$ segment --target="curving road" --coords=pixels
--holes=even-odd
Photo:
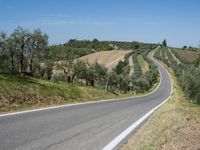
[[[102,149],[116,137],[144,115],[167,99],[171,95],[172,87],[169,74],[167,72],[160,64],[156,62],[162,78],[159,87],[151,94],[142,97],[128,98],[123,100],[98,102],[81,104],[65,106],[61,107],[16,114],[0,115],[0,149],[3,150],[64,150],[89,150]]]

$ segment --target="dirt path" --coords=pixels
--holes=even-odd
[[[165,50],[164,54],[165,52],[165,56],[169,64],[171,64],[171,61],[170,61],[166,52]]]
[[[138,55],[137,58],[139,62],[142,72],[143,76],[148,70],[149,72],[149,66],[147,62],[146,62],[142,56],[143,55]]]
[[[129,58],[129,67],[130,69],[129,76],[132,76],[134,73],[134,66],[132,54]]]
[[[174,59],[177,63],[178,64],[182,63],[180,61],[174,54],[171,50],[172,49],[168,48],[169,51],[172,55]]]

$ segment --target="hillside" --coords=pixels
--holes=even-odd
[[[200,56],[200,52],[196,51],[187,50],[183,49],[172,49],[172,51],[176,56],[176,57],[185,62],[192,63],[196,61],[199,57]]]
[[[1,101],[0,105],[1,109],[10,110],[13,108],[25,107],[29,105],[32,107],[37,106],[53,104],[69,103],[75,101],[83,101],[93,99],[103,98],[107,94],[102,94],[101,90],[111,91],[114,93],[128,93],[130,90],[129,84],[131,80],[134,85],[131,92],[134,93],[144,93],[151,89],[158,81],[158,70],[147,57],[147,55],[151,50],[155,48],[156,44],[149,44],[138,42],[118,42],[91,40],[79,40],[73,39],[64,44],[54,45],[48,46],[48,36],[39,29],[31,31],[19,27],[8,35],[4,34],[0,34],[1,41],[0,58],[1,62],[0,65],[1,81],[0,85],[1,91],[0,97]],[[142,62],[147,61],[146,65],[149,64],[149,69],[141,68],[142,67],[137,60],[137,55],[142,54]],[[110,94],[111,93],[107,93],[109,98]],[[120,50],[112,50],[116,48]],[[129,48],[129,50],[123,50]]]
[[[98,52],[84,56],[79,58],[78,60],[90,63],[91,64],[93,64],[97,62],[98,63],[103,65],[109,69],[110,70],[117,66],[117,65],[120,61],[124,61],[124,59],[125,55],[130,53],[133,51],[131,50],[127,51],[121,50],[113,50],[111,51],[104,51]]]
[[[18,75],[17,75],[0,74],[0,112],[22,109],[47,106],[52,105],[80,102],[95,100],[107,98],[111,98],[115,96],[114,94],[97,89],[89,87],[75,85],[71,84],[51,82],[46,80],[37,79],[35,78]]]

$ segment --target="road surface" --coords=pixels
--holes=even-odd
[[[148,95],[134,98],[128,98],[124,100],[110,101],[77,105],[37,111],[25,113],[10,115],[0,116],[0,149],[3,150],[99,150],[103,148],[132,124],[152,109],[161,103],[169,97],[171,93],[172,87],[169,74],[167,72],[160,64],[156,63],[162,76],[160,84],[156,91]]]

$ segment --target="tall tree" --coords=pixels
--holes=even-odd
[[[47,48],[48,42],[48,37],[45,33],[44,35],[40,29],[37,29],[33,31],[34,32],[29,35],[30,40],[29,38],[28,43],[28,48],[27,46],[28,52],[28,62],[29,60],[28,68],[28,72],[32,74],[33,74],[33,62],[35,57],[39,58],[39,57],[43,55],[46,48]]]
[[[166,47],[167,47],[167,42],[165,38],[164,41],[162,43],[163,46]]]
[[[29,33],[28,35],[28,30],[26,30],[20,27],[18,27],[12,34],[11,36],[15,39],[15,43],[16,41],[19,45],[20,51],[20,59],[19,57],[20,61],[20,66],[19,71],[20,73],[24,72],[24,59],[25,51],[27,47],[26,48],[28,40],[30,39],[28,37]]]
[[[6,67],[5,66],[5,61],[9,60],[8,59],[8,53],[6,45],[7,47],[7,37],[6,33],[2,32],[0,32],[0,71],[5,71]]]
[[[16,69],[14,64],[15,58],[17,54],[18,50],[18,43],[16,42],[14,38],[10,37],[8,40],[7,45],[7,47],[9,51],[9,55],[11,59],[11,63],[10,61],[11,67],[11,72],[14,73]]]

